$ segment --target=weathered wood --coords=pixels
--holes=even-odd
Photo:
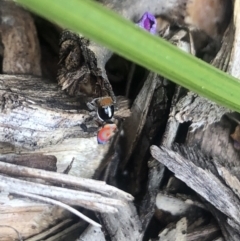
[[[5,143],[0,143],[0,159],[23,160],[29,154],[53,155],[57,161],[58,173],[64,170],[73,159],[73,165],[70,169],[70,173],[78,176],[91,177],[102,160],[109,151],[109,146],[98,146],[96,140],[96,133],[98,126],[93,120],[85,105],[87,98],[71,98],[58,89],[57,85],[44,83],[41,79],[8,77],[0,78],[0,96],[2,111],[0,115],[0,138]],[[129,203],[119,208],[117,214],[107,214],[99,215],[105,227],[105,233],[113,240],[141,240],[153,214],[156,193],[163,176],[164,166],[151,160],[150,167],[148,190],[140,210],[142,226],[135,207],[131,201],[131,196],[110,187],[106,184],[84,179],[72,178],[66,175],[48,173],[43,171],[32,170],[20,167],[14,171],[9,164],[2,165],[0,169],[11,175],[17,175],[34,178],[41,178],[59,185],[63,184],[65,193],[74,194],[72,187],[100,193],[113,199],[122,199],[122,203],[128,198]],[[141,101],[139,106],[133,112],[137,114],[130,126],[133,135],[128,131],[124,131],[128,141],[124,158],[129,159],[130,156],[138,160],[137,156],[131,156],[135,148],[145,121],[154,87],[145,95],[138,95]],[[150,3],[144,0],[132,2],[128,1],[102,0],[101,3],[113,9],[127,18],[136,22],[146,10],[152,13],[158,13],[162,6],[154,1]],[[184,121],[191,119],[197,123],[196,128],[202,120],[200,114],[181,107],[177,110],[173,101],[175,110],[171,111],[168,128],[174,127],[174,131],[169,130],[167,138],[162,142],[166,147],[171,148],[178,130],[180,118]],[[231,180],[231,173],[227,173],[228,169],[221,167],[214,171],[214,165],[208,164],[199,167],[195,161],[188,171],[189,159],[183,156],[185,162],[181,172],[186,172],[197,169],[193,176],[197,179],[199,173],[213,179],[217,185],[219,180],[212,178],[219,172],[231,188],[238,184],[235,179]],[[232,219],[226,219],[221,230],[226,229],[225,238],[227,232],[230,231],[230,239],[236,241],[233,237],[235,230],[238,230],[239,224],[236,220],[239,214],[238,209],[239,202],[223,207],[223,199],[228,195],[230,199],[234,193],[228,192],[220,198],[220,203],[217,207]],[[97,57],[99,66],[105,75],[105,65],[112,52],[90,41],[90,47]],[[187,225],[183,225],[179,223],[175,232],[175,240],[187,240],[186,229]],[[219,191],[206,190],[209,200],[214,204],[217,195],[223,194]],[[222,114],[217,107],[212,113],[213,116],[207,114],[203,116],[205,122],[207,118],[220,119]],[[141,150],[140,155],[147,152],[148,140],[142,139],[140,146]],[[117,159],[121,160],[118,151],[119,145],[115,145],[117,151],[113,151],[110,160]],[[56,234],[49,240],[61,240],[63,235],[67,235],[64,229],[63,233]],[[139,158],[140,163],[136,167],[134,175],[138,176],[142,163],[143,158]],[[198,102],[194,103],[195,96],[191,96],[190,103],[193,110]],[[221,182],[218,188],[224,188],[222,192],[231,189]],[[205,232],[194,233],[194,228],[192,233],[195,239]],[[140,189],[140,176],[136,181],[136,188]],[[85,239],[90,240],[92,234],[86,233]],[[195,182],[204,185],[208,179]],[[40,184],[34,184],[28,188],[32,190]],[[44,229],[48,228],[43,218],[38,219],[45,224]],[[49,224],[54,225],[52,220],[45,219]],[[226,62],[221,62],[222,66],[226,67]],[[113,174],[117,174],[118,164]],[[16,187],[10,185],[13,192]],[[211,103],[206,110],[211,110]],[[27,185],[25,181],[19,180],[23,184]],[[20,191],[27,190],[21,186]],[[41,231],[40,225],[36,228]],[[84,196],[89,196],[85,191]],[[99,232],[103,238],[103,232]],[[61,217],[60,214],[54,217]],[[207,230],[212,230],[205,226]],[[144,103],[146,108],[142,107]],[[168,157],[167,161],[172,159]],[[205,171],[206,167],[210,169]]]
[[[232,171],[237,170],[236,166],[239,166],[240,154],[234,147],[233,143],[230,138],[230,135],[232,131],[232,123],[227,117],[223,117],[220,122],[212,124],[203,131],[202,129],[197,130],[194,132],[189,132],[186,139],[185,144],[191,146],[199,146],[202,152],[206,155],[216,157],[222,163],[226,166],[232,166]]]
[[[4,74],[31,74],[41,76],[40,58],[41,60],[40,48],[38,40],[37,33],[32,16],[26,11],[18,6],[12,1],[0,1],[0,9],[1,23],[0,27],[1,39],[4,49],[3,56],[4,54],[2,70]]]
[[[3,142],[7,142],[16,146],[24,147],[28,149],[36,149],[47,146],[56,144],[62,140],[67,136],[72,137],[80,136],[83,137],[88,137],[92,136],[91,134],[84,132],[80,126],[89,116],[87,111],[78,111],[80,107],[77,99],[67,101],[68,97],[58,88],[56,84],[48,84],[43,82],[40,78],[24,77],[11,76],[7,75],[2,75],[0,78],[0,86],[1,106],[2,112],[0,118],[1,127],[0,130],[0,137]],[[19,85],[20,80],[23,84]]]
[[[201,127],[207,127],[207,126],[212,124],[212,123],[220,121],[221,117],[225,114],[231,112],[231,111],[224,107],[220,106],[215,103],[200,96],[192,92],[188,92],[188,93],[185,97],[181,98],[177,104],[176,105],[176,113],[175,117],[178,122],[180,123],[187,122],[191,122],[191,125],[192,131]]]
[[[204,169],[195,165],[191,160],[194,159],[196,163],[199,159],[203,162],[208,161],[199,156],[194,156],[194,152],[189,147],[188,152],[188,158],[185,158],[179,154],[175,152],[164,147],[159,148],[155,146],[151,146],[151,152],[154,158],[155,158],[162,163],[172,171],[176,176],[178,178],[186,183],[190,187],[203,197],[214,206],[226,215],[240,226],[239,217],[240,204],[239,200],[236,196],[231,189],[230,189],[215,176],[210,170]],[[190,160],[190,155],[192,157]]]
[[[28,154],[37,153],[52,155],[57,158],[57,162],[58,172],[63,172],[74,157],[73,167],[69,173],[84,177],[91,177],[104,156],[108,149],[108,145],[101,146],[97,144],[96,133],[98,126],[92,119],[86,107],[85,103],[87,99],[68,97],[56,84],[48,83],[41,79],[32,77],[2,75],[0,78],[0,100],[2,111],[0,118],[0,126],[1,154],[10,153]],[[83,123],[85,127],[80,127]]]

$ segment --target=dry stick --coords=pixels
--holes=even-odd
[[[62,185],[63,184],[76,187],[88,189],[88,190],[106,195],[107,196],[118,196],[130,201],[134,199],[132,195],[125,192],[112,186],[106,184],[105,182],[71,176],[69,175],[57,173],[26,167],[16,165],[2,162],[0,162],[0,172],[3,173],[11,175],[28,177],[35,178],[39,178],[52,182]]]
[[[71,212],[76,215],[90,224],[91,224],[96,227],[100,227],[101,229],[101,225],[89,218],[80,212],[68,205],[63,203],[56,200],[51,199],[46,197],[44,197],[37,195],[28,193],[24,193],[14,190],[10,189],[6,189],[3,191],[6,191],[12,194],[15,194],[31,198],[32,199],[39,200],[43,202],[48,203],[59,206]]]
[[[70,205],[74,205],[81,206],[94,211],[106,213],[118,213],[117,208],[111,206],[124,206],[126,205],[123,201],[104,197],[98,194],[96,194],[80,191],[75,190],[71,190],[66,188],[52,186],[29,182],[30,181],[25,181],[5,176],[0,175],[0,189],[17,190],[24,193],[31,193],[35,194],[49,197],[66,203]]]
[[[240,204],[239,200],[232,191],[225,185],[214,175],[208,170],[205,170],[193,164],[190,160],[183,157],[177,153],[171,150],[164,147],[159,148],[156,146],[151,146],[151,153],[154,158],[165,165],[165,166],[175,174],[175,176],[184,182],[219,210],[226,215],[236,223],[239,228],[240,224],[239,218],[240,216]]]

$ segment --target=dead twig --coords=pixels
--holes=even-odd
[[[77,188],[83,188],[83,189],[102,194],[103,195],[111,197],[111,196],[115,195],[124,199],[131,201],[133,200],[133,196],[115,187],[106,184],[105,182],[101,181],[96,181],[96,180],[77,177],[64,174],[57,173],[26,167],[16,165],[7,163],[0,162],[0,167],[1,173],[17,176],[23,177],[40,178],[47,181],[52,182],[56,184],[62,185],[63,184]]]
[[[70,205],[74,205],[81,206],[88,209],[99,212],[103,212],[116,213],[117,211],[116,206],[125,206],[124,201],[104,197],[98,194],[96,194],[64,188],[34,183],[0,175],[0,189],[10,192],[30,193],[43,196],[49,197],[54,199],[59,200]]]

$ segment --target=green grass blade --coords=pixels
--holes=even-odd
[[[122,18],[122,17],[92,1],[86,0],[16,0],[20,4],[26,7],[30,10],[49,20],[67,28],[80,32],[86,36],[104,45],[110,49],[124,57],[137,63],[191,90],[216,102],[233,110],[240,112],[240,104],[239,100],[240,84],[238,80],[209,65],[198,59],[190,55],[185,53],[169,43],[161,39],[151,35],[144,31],[138,28],[132,23]]]

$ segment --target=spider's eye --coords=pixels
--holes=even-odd
[[[99,118],[104,121],[110,120],[113,117],[114,113],[114,107],[112,104],[111,106],[103,107],[102,106],[98,107],[98,112],[97,110],[98,116]]]

